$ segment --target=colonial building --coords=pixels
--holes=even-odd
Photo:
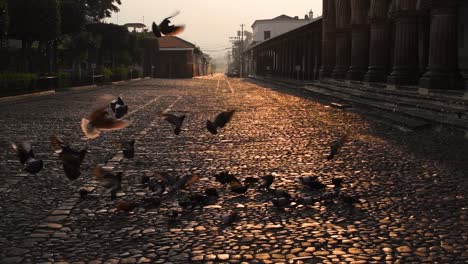
[[[323,0],[323,17],[299,28],[277,36],[251,47],[246,53],[251,75],[266,75],[279,78],[292,78],[304,80],[325,79],[341,79],[383,83],[394,85],[416,85],[431,89],[468,89],[468,1],[454,0]]]
[[[304,19],[300,19],[298,16],[292,17],[285,15],[281,15],[272,19],[268,19],[256,20],[252,25],[253,35],[253,39],[254,43],[262,42],[263,41],[272,38],[296,28],[304,25],[310,22],[313,17],[313,13],[311,9],[308,15],[304,15]]]
[[[191,78],[195,76],[200,76],[208,74],[209,61],[207,56],[195,45],[176,36],[165,36],[159,39],[159,51],[156,57],[155,64],[154,74],[156,78]]]

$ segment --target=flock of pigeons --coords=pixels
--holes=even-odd
[[[285,190],[270,188],[276,178],[272,175],[268,175],[257,178],[253,177],[248,177],[242,182],[229,172],[222,172],[214,175],[214,179],[234,193],[244,195],[250,188],[265,192],[271,196],[271,202],[273,206],[280,209],[302,205],[310,205],[320,201],[335,203],[333,202],[340,198],[345,204],[352,205],[359,202],[358,198],[344,194],[340,190],[344,179],[340,178],[332,179],[333,191],[325,191],[327,186],[314,176],[302,176],[297,179],[310,190],[319,191],[319,195],[299,198],[294,198]],[[152,177],[146,176],[141,177],[141,184],[151,193],[141,201],[136,202],[128,201],[121,201],[116,204],[117,211],[129,212],[138,207],[151,208],[159,207],[163,199],[188,187],[200,178],[196,175],[175,176],[157,172]],[[120,96],[109,103],[99,107],[81,121],[81,129],[87,138],[92,139],[99,137],[103,131],[118,130],[128,127],[130,123],[122,119],[128,112],[128,107]],[[78,179],[81,174],[81,166],[88,151],[86,149],[76,150],[57,136],[51,135],[50,141],[56,154],[61,159],[65,176],[72,181]],[[23,170],[31,174],[38,174],[43,168],[43,161],[35,158],[31,143],[23,142],[19,144],[11,143],[20,162],[24,166]],[[110,190],[111,200],[117,199],[117,193],[121,188],[123,172],[114,172],[107,170],[100,166],[96,166],[92,172],[94,179],[100,182],[101,186]],[[217,188],[208,188],[202,193],[191,193],[186,197],[179,197],[178,204],[184,210],[206,205],[214,202],[220,197]],[[159,25],[153,22],[152,30],[157,39],[164,35],[175,35],[183,31],[185,27],[181,25],[170,25],[170,19],[179,13],[164,19]],[[213,121],[207,119],[206,128],[211,134],[215,135],[230,122],[236,110],[230,110],[218,114]],[[162,118],[173,126],[173,133],[178,136],[181,132],[186,115],[178,116],[170,113],[161,113]],[[131,159],[135,157],[135,140],[119,142],[124,158]],[[346,136],[332,142],[327,160],[333,159],[348,138]],[[233,211],[222,215],[221,220],[223,224],[231,224],[240,217],[237,212]],[[167,215],[172,221],[179,216],[178,210],[169,210]],[[85,199],[88,193],[86,189],[80,189],[80,198]],[[113,116],[109,114],[108,107],[112,111]]]
[[[221,172],[213,176],[215,181],[228,188],[231,193],[242,195],[253,188],[271,195],[271,202],[274,207],[281,209],[287,207],[294,207],[300,205],[311,205],[318,201],[333,202],[339,199],[349,205],[360,202],[358,198],[340,193],[343,178],[332,178],[333,190],[326,192],[327,186],[314,176],[302,176],[297,179],[310,190],[319,191],[320,195],[307,197],[294,198],[285,190],[270,188],[276,178],[272,175],[268,175],[257,178],[253,177],[248,177],[242,182],[229,172]],[[141,183],[150,193],[141,201],[121,201],[116,204],[116,211],[130,212],[138,207],[151,208],[158,208],[162,200],[187,188],[200,178],[196,175],[174,176],[159,172],[151,176],[142,176]],[[128,107],[120,96],[109,103],[94,110],[87,118],[83,118],[81,122],[81,128],[86,137],[90,139],[96,138],[104,131],[119,130],[128,126],[129,122],[121,119],[128,113]],[[81,174],[81,166],[88,151],[86,149],[76,150],[57,136],[53,135],[50,138],[51,145],[62,162],[64,174],[71,181],[78,179]],[[94,179],[98,181],[102,187],[110,190],[111,200],[117,199],[117,193],[122,187],[123,172],[114,172],[107,170],[100,166],[96,166],[92,172]],[[31,143],[23,142],[19,144],[11,143],[20,162],[24,166],[23,170],[31,174],[38,174],[43,168],[43,161],[35,158]],[[219,194],[217,189],[210,187],[202,193],[191,193],[187,197],[179,196],[178,203],[184,210],[207,205],[217,200]],[[215,135],[230,122],[236,110],[220,112],[213,120],[207,120],[206,128],[211,134]],[[186,115],[178,116],[170,113],[162,113],[160,117],[172,125],[174,135],[180,135]],[[122,154],[127,160],[135,157],[135,140],[120,142]],[[331,144],[328,160],[333,159],[345,142],[346,136],[337,140]],[[231,224],[240,217],[235,211],[223,215],[221,219],[224,224]],[[167,215],[171,219],[176,219],[180,213],[176,210],[170,210]],[[84,200],[89,192],[84,189],[79,189],[80,197]],[[111,110],[113,115],[109,114]]]

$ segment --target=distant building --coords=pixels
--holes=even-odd
[[[146,29],[146,25],[142,23],[128,23],[123,25],[128,28],[130,32],[142,32]]]
[[[197,46],[176,36],[165,36],[159,39],[159,51],[156,57],[154,73],[156,78],[191,78],[197,76],[208,75],[209,57],[204,54]]]
[[[301,20],[298,16],[294,17],[291,17],[283,14],[279,16],[272,19],[268,19],[256,20],[251,27],[252,27],[253,31],[253,39],[254,43],[258,43],[268,39],[272,38],[289,31],[309,23],[313,20],[313,14],[312,10],[306,15]]]

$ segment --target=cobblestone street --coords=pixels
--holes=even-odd
[[[294,263],[464,263],[468,261],[467,239],[468,141],[430,130],[413,132],[405,131],[359,114],[334,108],[306,91],[273,87],[241,79],[229,79],[217,74],[213,77],[182,80],[149,79],[90,90],[70,92],[0,103],[1,158],[0,163],[0,263]],[[272,187],[285,190],[294,197],[317,196],[334,188],[330,181],[335,177],[344,178],[342,193],[359,198],[359,203],[350,206],[341,201],[319,202],[279,210],[271,204],[271,194],[252,188],[243,195],[234,193],[217,183],[212,175],[228,170],[240,180],[272,174],[275,178]],[[86,140],[80,128],[80,120],[91,112],[96,100],[103,94],[121,95],[129,106],[129,113],[126,117],[132,124],[123,130],[108,132],[93,140]],[[149,192],[141,183],[142,176],[150,176],[158,171],[176,175],[198,174],[201,179],[179,194],[166,194],[159,208],[149,209],[137,208],[129,214],[115,212],[115,202],[140,200]],[[90,152],[84,160],[82,177],[71,182],[64,175],[61,163],[48,140],[54,133],[77,149],[87,147]],[[35,176],[24,172],[8,142],[31,140],[36,157],[44,160],[44,169]],[[91,171],[98,164],[123,172],[122,188],[116,201],[112,201],[108,191],[92,178]],[[221,195],[216,202],[202,208],[182,210],[177,199],[191,193],[202,193],[208,187],[217,188]],[[206,119],[212,120],[220,111],[237,109],[231,122],[217,135],[212,135],[205,129]],[[181,135],[174,136],[172,126],[161,118],[160,112],[187,114]],[[136,153],[133,159],[124,159],[116,142],[121,139],[136,139]],[[328,187],[322,191],[311,191],[298,181],[299,176],[316,176]],[[346,133],[350,138],[333,160],[327,160],[331,143]],[[223,225],[221,215],[230,211],[238,211],[240,218],[231,225]],[[176,220],[168,220],[168,210],[176,210],[182,213]],[[79,197],[80,187],[92,191],[84,200]]]

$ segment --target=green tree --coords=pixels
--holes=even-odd
[[[128,48],[129,33],[126,27],[113,24],[97,23],[92,24],[88,24],[87,27],[88,31],[92,33],[94,38],[100,40],[100,45],[98,49],[97,63],[101,66],[105,56],[109,57],[111,62],[111,66],[114,67],[116,63],[118,58],[123,58],[128,57],[127,47]]]
[[[76,35],[83,31],[86,20],[86,7],[84,2],[80,0],[62,0],[61,5],[60,11],[61,15],[61,34]]]
[[[8,4],[7,0],[0,0],[0,38],[1,38],[7,33],[9,24],[8,8]]]
[[[113,12],[119,12],[120,9],[119,9],[118,5],[121,5],[121,0],[85,0],[86,2],[86,9],[87,15],[89,19],[95,22],[98,22],[105,18],[110,17]]]
[[[9,35],[14,38],[18,39],[22,41],[22,53],[25,63],[23,70],[31,71],[30,56],[31,47],[34,41],[40,41],[40,49],[49,51],[50,45],[44,45],[58,38],[60,31],[60,8],[58,0],[9,0],[8,5],[10,17],[10,24]],[[51,53],[47,51],[48,57],[49,57]]]

